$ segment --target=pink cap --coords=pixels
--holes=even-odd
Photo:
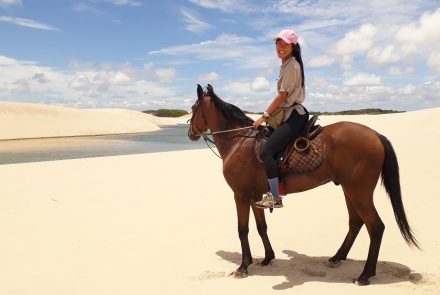
[[[298,40],[298,38],[296,34],[293,30],[287,29],[285,29],[281,31],[272,39],[274,40],[281,39],[285,42],[289,44],[297,44]]]

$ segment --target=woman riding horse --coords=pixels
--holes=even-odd
[[[386,191],[389,196],[397,223],[403,237],[408,244],[418,247],[418,243],[408,223],[402,201],[399,176],[399,169],[396,155],[390,142],[386,137],[363,125],[349,122],[339,122],[322,128],[324,160],[317,169],[304,173],[289,173],[285,175],[286,194],[305,191],[333,181],[341,186],[344,193],[349,217],[349,226],[347,235],[336,254],[328,260],[330,264],[337,264],[341,261],[345,260],[361,228],[365,223],[370,239],[370,244],[365,267],[355,282],[361,285],[369,284],[369,278],[376,274],[376,267],[383,233],[385,227],[374,206],[373,194],[380,175]],[[213,86],[208,85],[206,94],[199,84],[197,90],[198,99],[194,105],[188,133],[190,140],[198,140],[209,128],[216,146],[223,160],[223,175],[234,193],[238,220],[238,230],[242,251],[242,263],[235,273],[235,277],[246,277],[248,266],[253,263],[248,238],[250,209],[252,208],[260,235],[265,249],[265,257],[261,265],[268,265],[275,255],[268,237],[264,210],[256,208],[255,204],[267,190],[266,171],[258,160],[255,150],[258,130],[252,128],[253,120],[246,116],[239,108],[220,99],[214,92]]]
[[[294,31],[287,29],[278,33],[274,38],[276,46],[276,52],[282,63],[277,85],[278,94],[264,113],[262,117],[255,121],[253,125],[256,128],[266,121],[271,128],[276,129],[272,134],[262,149],[262,157],[268,180],[270,191],[263,195],[262,200],[255,203],[258,208],[283,208],[282,199],[279,192],[279,169],[274,156],[290,143],[293,138],[299,134],[306,124],[309,116],[307,110],[300,104],[305,100],[304,77],[304,72],[300,46],[298,42],[298,37]],[[276,117],[280,118],[277,123]]]

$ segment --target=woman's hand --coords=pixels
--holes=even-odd
[[[253,126],[255,129],[259,127],[257,126],[259,126],[264,122],[267,120],[263,117],[260,117],[260,118],[256,120],[253,124]]]

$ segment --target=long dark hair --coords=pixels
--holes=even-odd
[[[295,43],[297,44],[292,44],[293,49],[292,51],[292,55],[296,60],[299,64],[301,69],[302,81],[301,85],[303,89],[304,87],[304,70],[303,63],[301,55],[301,49],[299,43]]]

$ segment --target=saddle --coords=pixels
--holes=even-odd
[[[322,163],[324,155],[324,149],[322,137],[322,127],[316,124],[319,115],[313,115],[304,128],[296,138],[292,139],[292,141],[286,148],[276,155],[278,166],[282,174],[284,174],[288,172],[301,173],[312,171],[318,168]],[[268,128],[262,130],[261,135],[261,140],[259,140],[256,147],[257,157],[260,162],[263,163],[261,159],[261,151],[263,146],[271,134]]]

